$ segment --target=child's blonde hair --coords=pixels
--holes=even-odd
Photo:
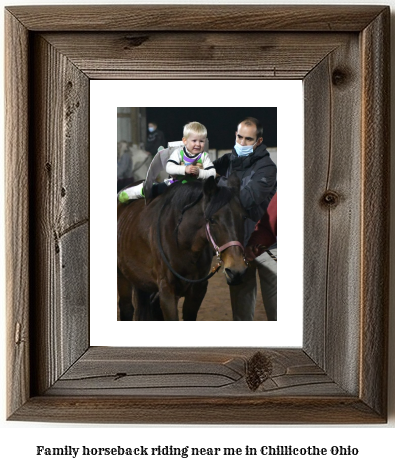
[[[190,122],[184,126],[183,133],[183,137],[187,139],[191,133],[194,133],[205,138],[207,137],[207,131],[206,127],[198,122]]]

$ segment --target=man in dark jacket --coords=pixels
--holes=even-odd
[[[218,184],[226,187],[228,178],[232,172],[236,173],[241,182],[240,200],[248,216],[245,223],[245,236],[244,243],[246,247],[255,226],[265,213],[269,203],[277,188],[277,169],[268,152],[263,142],[263,128],[259,121],[251,116],[238,123],[236,134],[236,141],[233,151],[214,162],[219,179]],[[230,291],[233,315],[233,320],[253,320],[256,300],[256,268],[254,260],[246,272],[244,282],[239,286],[230,286]]]

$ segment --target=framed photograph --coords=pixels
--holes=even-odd
[[[387,418],[387,347],[389,252],[389,8],[380,6],[125,6],[71,6],[10,7],[6,9],[6,152],[7,281],[7,415],[9,420],[108,423],[309,424],[385,423]],[[92,346],[90,339],[90,246],[93,235],[90,225],[90,86],[94,80],[180,80],[303,80],[304,107],[304,220],[303,249],[303,343],[301,347],[267,347],[254,342],[247,346],[205,347]],[[291,188],[284,188],[290,205],[293,201]]]
[[[90,248],[90,344],[94,345],[167,347],[194,346],[243,346],[257,344],[267,347],[302,347],[303,301],[303,283],[301,274],[303,266],[303,89],[301,80],[181,80],[97,80],[90,83],[91,115],[90,121],[91,179],[90,229],[93,236]],[[145,322],[114,324],[114,300],[118,289],[113,269],[117,262],[117,251],[102,248],[118,246],[114,204],[115,166],[110,157],[114,152],[114,142],[131,141],[131,129],[135,129],[131,150],[126,153],[128,160],[132,151],[133,167],[137,169],[136,182],[146,176],[148,164],[142,173],[139,166],[147,159],[146,152],[139,147],[146,138],[138,138],[143,126],[140,122],[146,113],[146,123],[154,116],[167,141],[178,142],[185,123],[197,120],[207,127],[210,152],[229,153],[234,145],[237,123],[246,116],[254,116],[262,121],[264,140],[273,162],[277,162],[279,185],[284,188],[293,187],[292,204],[287,204],[286,191],[280,199],[281,220],[279,224],[279,237],[286,262],[278,277],[278,308],[281,314],[277,319],[278,325],[267,323],[265,328],[251,328],[249,322],[233,323],[229,290],[223,268],[209,280],[207,292],[197,315],[198,323],[188,322],[175,326],[166,322],[158,329]],[[253,107],[230,107],[230,98],[236,90],[246,90],[255,97]],[[254,321],[267,320],[260,292],[257,296]],[[200,107],[185,107],[186,97],[198,93]],[[136,108],[117,107],[117,103],[142,105]],[[277,141],[281,152],[286,158],[276,160]],[[179,314],[182,319],[183,298],[179,300]],[[208,328],[201,321],[215,321]],[[292,300],[291,309],[286,305],[291,296]],[[213,264],[219,263],[214,255]],[[144,265],[151,266],[145,258]],[[147,248],[141,251],[145,257]],[[96,295],[107,292],[112,295]],[[115,116],[121,123],[116,125]],[[144,226],[144,237],[148,228]],[[192,264],[185,264],[190,270]],[[129,209],[134,210],[134,202]],[[133,245],[128,236],[128,244]]]

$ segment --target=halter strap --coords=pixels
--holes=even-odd
[[[222,252],[226,250],[228,247],[233,246],[240,246],[244,254],[244,246],[238,241],[231,241],[225,244],[220,247],[216,244],[211,234],[209,223],[208,221],[206,224],[206,230],[207,238],[209,239],[213,246],[216,251],[217,256]]]

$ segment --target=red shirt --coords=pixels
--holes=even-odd
[[[251,235],[248,244],[252,246],[257,245],[263,245],[267,248],[276,243],[277,237],[277,191],[268,205],[267,211],[261,219],[256,225],[254,231]]]

